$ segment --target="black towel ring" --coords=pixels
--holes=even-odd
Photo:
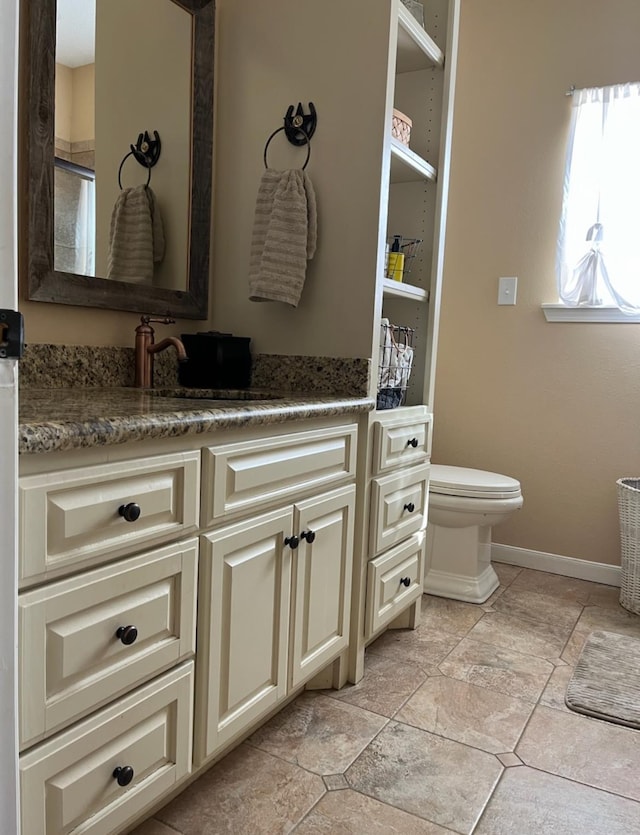
[[[285,126],[282,126],[274,131],[267,140],[264,150],[264,164],[265,168],[269,168],[267,161],[267,151],[270,143],[275,136],[281,131],[285,131]],[[297,131],[302,134],[307,146],[307,157],[302,167],[302,171],[306,168],[310,158],[311,150],[310,140],[305,131],[298,127]]]
[[[122,169],[127,158],[135,154],[133,150],[125,155],[122,160],[119,167],[118,172],[118,184],[121,191],[123,187],[121,183],[121,175]],[[145,187],[148,187],[150,182],[151,176],[151,166],[146,164],[142,162],[139,156],[135,155],[136,160],[147,168],[148,175],[147,180]]]

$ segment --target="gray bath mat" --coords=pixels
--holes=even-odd
[[[585,644],[566,692],[565,703],[571,710],[615,723],[639,729],[640,725],[640,639],[605,631],[593,631]]]

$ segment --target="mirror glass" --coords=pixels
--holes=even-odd
[[[194,318],[207,317],[213,122],[214,0],[26,0],[22,17],[27,33],[28,69],[23,80],[28,140],[26,171],[29,209],[28,262],[29,299]]]
[[[188,245],[192,40],[191,14],[171,0],[57,0],[55,75],[54,270],[183,290],[187,289],[187,249]],[[130,149],[144,130],[153,137],[156,129],[160,138],[160,156],[153,168],[142,165]]]

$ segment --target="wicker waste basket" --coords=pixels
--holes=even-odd
[[[623,607],[632,612],[640,615],[640,477],[636,478],[622,478],[617,481],[621,544],[621,581],[620,602]]]

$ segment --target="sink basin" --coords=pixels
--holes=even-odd
[[[189,388],[175,388],[171,389],[159,389],[149,391],[153,396],[188,399],[207,400],[242,401],[256,401],[282,399],[283,395],[269,391],[238,389],[211,389]]]

